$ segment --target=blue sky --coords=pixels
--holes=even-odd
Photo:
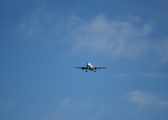
[[[121,120],[168,120],[168,37],[167,33],[168,29],[168,22],[167,10],[168,2],[165,0],[130,0],[126,1],[122,0],[73,0],[69,1],[41,0],[0,0],[0,80],[0,119],[7,120],[95,120],[110,120],[114,119]],[[86,62],[90,62],[98,66],[110,66],[110,69],[100,70],[95,73],[90,71],[86,73],[81,70],[72,68],[76,66],[85,66]]]

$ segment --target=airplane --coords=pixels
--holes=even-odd
[[[80,69],[85,70],[86,73],[88,70],[96,72],[96,70],[100,69],[104,69],[109,67],[103,66],[94,66],[89,62],[87,62],[85,67],[74,67]]]

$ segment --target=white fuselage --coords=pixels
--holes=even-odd
[[[76,67],[75,68],[81,69],[86,71],[87,73],[87,70],[94,71],[95,72],[100,69],[104,69],[108,67],[104,66],[94,66],[89,62],[87,62],[85,67],[82,66]]]
[[[86,63],[86,65],[88,69],[93,71],[94,70],[94,66],[90,63],[88,63],[90,62]]]

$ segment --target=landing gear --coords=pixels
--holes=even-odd
[[[96,72],[95,70],[94,72]]]

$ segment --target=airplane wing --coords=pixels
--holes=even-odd
[[[76,67],[74,68],[85,70],[89,68],[86,67]]]
[[[108,68],[110,67],[102,66],[98,66],[94,68],[97,69],[103,69]]]

